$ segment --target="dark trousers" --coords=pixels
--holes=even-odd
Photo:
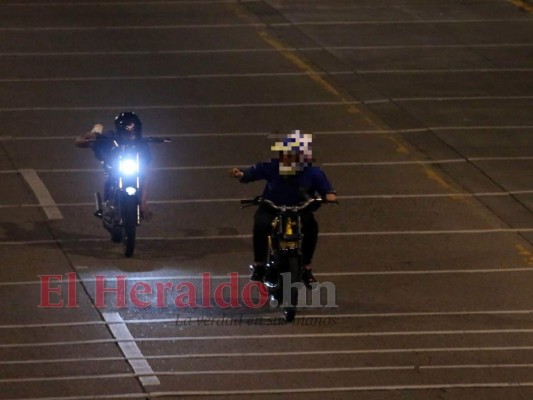
[[[265,207],[259,207],[254,216],[253,240],[254,252],[254,261],[262,263],[266,262],[268,251],[268,235],[271,233],[273,220],[276,214],[271,210]],[[301,214],[303,239],[302,244],[303,265],[309,265],[311,264],[318,237],[318,225],[312,213],[309,212]]]

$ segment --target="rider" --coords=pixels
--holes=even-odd
[[[110,163],[112,155],[112,149],[118,145],[126,144],[136,147],[141,155],[140,159],[143,164],[140,170],[143,171],[142,180],[141,204],[140,207],[142,218],[149,219],[152,215],[147,204],[149,166],[152,159],[150,148],[148,143],[142,140],[142,123],[138,116],[133,112],[126,111],[117,115],[114,120],[116,130],[103,133],[104,128],[102,124],[95,124],[91,131],[78,137],[75,141],[76,146],[82,148],[92,148],[95,157],[105,165]],[[104,185],[104,191],[103,202],[109,200],[109,191],[112,183],[108,175]],[[101,217],[103,211],[98,209],[94,215]]]
[[[336,202],[336,194],[325,174],[318,166],[312,166],[312,135],[308,133],[302,133],[298,130],[293,130],[287,137],[273,145],[270,149],[278,154],[278,158],[274,158],[271,162],[259,163],[243,170],[236,168],[232,168],[231,175],[244,183],[260,180],[267,181],[262,197],[278,205],[294,206],[318,194],[328,202]],[[251,280],[261,281],[265,272],[265,266],[268,250],[268,238],[275,215],[268,206],[260,206],[254,216],[253,242],[254,250],[254,263],[251,267]],[[312,272],[311,264],[318,236],[318,225],[311,211],[306,211],[301,216],[303,236],[302,248],[304,268],[303,281],[308,286],[316,280]]]

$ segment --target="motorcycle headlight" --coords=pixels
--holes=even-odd
[[[128,195],[131,196],[135,195],[136,191],[137,190],[133,187],[127,187],[125,190]]]
[[[123,159],[125,160],[120,160],[119,167],[119,171],[124,174],[127,175],[131,175],[136,173],[137,171],[137,164],[135,160],[129,159]]]

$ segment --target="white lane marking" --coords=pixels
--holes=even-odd
[[[35,170],[29,169],[24,169],[19,171],[33,192],[39,203],[46,215],[49,220],[55,220],[64,219],[60,211],[48,190],[42,181],[37,174]]]
[[[306,393],[325,393],[348,392],[396,391],[421,390],[469,389],[476,388],[512,388],[533,387],[533,382],[516,382],[493,382],[438,384],[432,384],[394,385],[388,386],[384,385],[380,386],[363,386],[341,387],[315,387],[288,389],[262,389],[240,390],[217,390],[195,391],[151,392],[148,398],[157,398],[167,396],[227,396],[250,395],[272,395]],[[61,400],[67,399],[57,399]]]
[[[529,161],[533,160],[533,156],[511,156],[507,157],[475,157],[451,159],[429,160],[378,161],[344,162],[325,162],[321,163],[322,166],[335,167],[370,166],[391,166],[414,165],[425,165],[442,164],[463,163],[481,161],[499,162],[500,161]],[[154,171],[170,171],[193,170],[215,170],[232,168],[236,165],[200,165],[196,166],[175,166],[155,167],[151,169]],[[98,168],[48,169],[44,169],[30,170],[40,173],[77,173],[102,172],[102,169]],[[5,174],[19,173],[23,170],[2,170],[0,173]]]
[[[485,352],[494,352],[533,351],[533,346],[500,346],[496,347],[439,347],[435,348],[427,347],[421,348],[361,349],[325,350],[303,351],[263,352],[257,352],[207,353],[165,354],[145,356],[139,359],[156,360],[183,359],[219,358],[268,357],[316,356],[325,355],[352,355],[385,354],[420,353],[444,353]],[[86,357],[82,358],[47,359],[9,360],[0,361],[0,365],[50,364],[55,363],[62,363],[123,361],[122,357]]]
[[[261,72],[257,73],[223,73],[201,74],[165,75],[124,76],[101,76],[71,77],[53,77],[31,78],[1,78],[0,82],[5,83],[48,82],[69,82],[102,81],[153,80],[176,80],[199,79],[215,79],[238,78],[285,77],[304,77],[308,75],[304,72]],[[386,70],[363,70],[333,71],[325,72],[317,71],[316,75],[328,75],[332,76],[362,74],[424,74],[471,73],[532,72],[533,68],[485,68],[481,69],[449,69],[445,70],[433,69],[408,69]]]
[[[507,23],[530,22],[527,16],[522,18],[492,19],[441,19],[425,20],[421,19],[411,20],[370,20],[348,21],[304,21],[273,23],[268,24],[259,22],[251,23],[224,23],[202,24],[174,24],[152,25],[117,25],[95,26],[48,26],[16,27],[4,27],[0,28],[0,32],[25,32],[76,31],[111,31],[134,30],[168,30],[191,29],[212,29],[245,28],[250,29],[254,28],[275,27],[306,26],[329,26],[362,25],[400,25],[423,24],[462,24],[485,23],[494,23],[503,22]]]
[[[521,191],[501,192],[460,193],[448,193],[392,194],[360,195],[353,195],[337,196],[339,200],[345,200],[386,199],[411,199],[440,198],[449,198],[466,197],[470,198],[485,197],[502,197],[533,194],[533,190],[519,190]],[[176,204],[225,203],[223,202],[234,203],[238,203],[241,198],[223,198],[215,199],[186,199],[164,200],[151,200],[148,204],[162,204],[160,205]],[[79,207],[94,206],[94,202],[78,202],[74,203],[56,203],[56,207]],[[39,204],[1,204],[0,208],[30,208],[41,207]]]
[[[450,274],[474,274],[503,273],[533,272],[533,267],[516,267],[514,268],[496,268],[474,269],[458,269],[436,270],[413,270],[381,271],[373,271],[329,272],[321,273],[317,272],[315,275],[323,277],[371,276],[394,275],[427,275]],[[125,281],[145,281],[178,280],[188,280],[203,279],[198,273],[197,275],[183,275],[155,277],[151,276],[126,276]],[[5,282],[0,282],[0,287],[6,286],[31,285],[40,285],[41,281],[17,281]],[[228,279],[228,275],[210,275],[210,279]],[[83,282],[96,282],[96,278],[84,278]],[[239,279],[247,280],[250,278],[245,274],[240,274]],[[109,280],[115,280],[112,276]],[[83,322],[78,323],[83,325]],[[50,243],[56,243],[55,241]]]
[[[196,49],[161,50],[153,51],[148,50],[132,51],[83,51],[61,52],[0,52],[0,56],[5,57],[50,57],[63,56],[67,57],[76,56],[108,56],[112,55],[123,56],[152,55],[157,54],[161,55],[184,54],[197,54],[254,53],[260,52],[271,53],[277,53],[279,50],[269,47],[258,48]],[[362,46],[336,46],[316,47],[288,48],[284,50],[295,52],[316,51],[351,51],[405,49],[432,49],[455,48],[459,49],[482,48],[507,48],[532,47],[533,43],[529,42],[521,43],[506,43],[488,44],[484,43],[460,44],[432,45],[384,45]]]
[[[39,2],[17,3],[5,3],[4,6],[9,7],[60,7],[64,8],[75,7],[96,6],[100,7],[105,6],[116,6],[147,5],[146,0],[142,1],[131,0],[129,1],[109,1],[101,2],[103,1],[82,2],[84,1],[76,2]],[[238,1],[236,0],[150,0],[150,5],[179,5],[186,4],[190,5],[199,4],[236,3]]]
[[[63,106],[47,107],[49,106],[28,107],[0,108],[0,112],[20,112],[43,111],[85,111],[125,109],[148,110],[161,110],[184,109],[210,109],[249,108],[289,107],[309,107],[332,106],[348,106],[362,103],[357,101],[317,101],[315,102],[289,102],[267,103],[236,103],[232,104],[228,103],[200,104],[172,104],[150,105],[133,105],[111,106]],[[382,100],[375,100],[378,102],[390,102],[389,98]]]
[[[202,353],[170,354],[164,354],[145,356],[139,359],[154,360],[193,359],[214,358],[275,357],[314,356],[329,355],[357,355],[380,354],[424,353],[455,353],[478,352],[496,352],[533,351],[533,346],[502,346],[498,347],[442,347],[434,348],[426,347],[422,348],[358,349],[299,351],[267,352]],[[73,363],[96,362],[123,361],[122,357],[86,357],[82,358],[12,360],[0,361],[0,365],[52,364],[57,363]]]
[[[377,135],[391,133],[415,133],[435,131],[474,131],[478,130],[483,131],[506,130],[529,130],[533,129],[533,125],[486,125],[482,126],[432,126],[424,128],[401,129],[379,130],[345,130],[315,131],[312,135],[319,136],[346,135]],[[177,139],[184,138],[225,137],[235,137],[248,136],[252,137],[263,136],[267,137],[271,134],[268,132],[208,132],[206,133],[176,133],[162,134],[157,136],[175,138]],[[29,140],[33,141],[38,140],[74,140],[76,136],[0,136],[0,140],[24,141]]]
[[[160,382],[148,362],[144,359],[141,351],[119,313],[115,312],[104,312],[102,314],[104,319],[108,324],[108,326],[113,335],[117,340],[119,346],[127,361],[131,366],[136,375],[141,375],[139,379],[142,385],[145,386],[159,385]]]
[[[59,7],[64,8],[77,7],[96,6],[100,7],[107,6],[121,6],[142,5],[146,5],[146,1],[134,0],[125,0],[123,1],[93,1],[89,2],[85,1],[73,2],[39,2],[17,3],[5,3],[5,7],[25,7]],[[236,3],[238,0],[150,0],[150,5],[188,5],[203,4]]]
[[[344,367],[318,368],[290,368],[231,370],[233,369],[213,370],[164,371],[158,371],[158,375],[163,376],[189,376],[212,375],[253,375],[276,374],[285,373],[289,374],[310,373],[320,374],[346,372],[359,372],[402,371],[439,370],[482,369],[516,369],[533,368],[533,364],[454,364],[432,365],[397,365]],[[66,376],[12,378],[0,379],[0,383],[17,383],[40,382],[68,381],[79,380],[93,380],[131,378],[144,378],[145,374],[133,374],[124,373],[120,374],[111,374]]]
[[[375,386],[329,387],[311,387],[291,389],[261,389],[239,390],[215,390],[193,391],[165,391],[145,393],[127,393],[111,395],[52,397],[41,397],[6,399],[7,400],[86,400],[109,399],[153,399],[167,397],[200,396],[225,396],[258,395],[278,395],[312,393],[333,393],[356,392],[391,391],[428,390],[467,389],[508,388],[506,389],[518,388],[533,387],[533,382],[480,382],[476,383],[435,384],[409,385]]]
[[[452,24],[485,23],[507,22],[511,23],[520,22],[525,22],[529,23],[531,21],[526,13],[525,16],[518,18],[488,18],[484,19],[480,18],[460,19],[416,19],[402,20],[398,19],[392,20],[335,20],[313,21],[299,21],[269,24],[269,26],[276,27],[299,26],[323,26],[360,25],[378,25],[429,24]]]
[[[293,339],[313,339],[344,338],[358,338],[406,336],[437,336],[441,335],[445,336],[464,335],[503,335],[524,334],[528,335],[533,333],[533,329],[486,329],[484,330],[466,330],[402,331],[362,332],[320,333],[316,333],[271,334],[235,335],[201,336],[179,336],[157,337],[147,337],[127,339],[102,339],[70,341],[19,343],[0,344],[0,349],[28,348],[33,347],[46,347],[69,346],[104,344],[115,343],[124,344],[140,342],[152,343],[163,342],[177,342],[190,341],[194,342],[211,341],[224,341],[282,339],[286,340]]]
[[[126,109],[149,110],[194,109],[218,109],[241,108],[258,108],[281,107],[306,107],[329,106],[345,106],[365,104],[380,104],[394,102],[427,102],[480,101],[509,100],[528,100],[533,99],[533,96],[525,96],[476,96],[464,97],[460,96],[440,97],[387,98],[363,101],[330,101],[290,102],[268,103],[236,103],[232,104],[228,103],[198,104],[173,104],[149,105],[103,106],[57,106],[51,107],[47,106],[25,107],[10,107],[0,108],[0,112],[69,111],[115,110],[118,108]]]
[[[302,314],[301,318],[309,319],[314,318],[350,319],[371,318],[413,318],[428,317],[428,318],[439,317],[487,316],[524,315],[533,315],[533,310],[484,310],[479,311],[419,312],[378,313],[340,314]],[[115,322],[95,321],[64,323],[19,324],[11,325],[0,325],[0,329],[33,329],[38,328],[73,327],[112,324],[133,324],[176,324],[176,318],[149,318],[147,319],[137,319],[123,320],[123,322]],[[276,320],[280,318],[265,315],[263,319]],[[246,317],[242,321],[256,320],[256,317]],[[172,278],[165,277],[160,279],[183,279],[182,277]],[[137,278],[144,281],[147,279]]]
[[[512,67],[508,68],[461,68],[439,69],[374,69],[354,70],[355,73],[368,75],[373,74],[435,74],[458,73],[479,73],[512,72],[529,72],[533,71],[533,68],[519,68]]]
[[[520,96],[503,96],[496,95],[492,96],[453,96],[431,97],[413,97],[397,98],[378,100],[372,100],[363,102],[366,104],[386,102],[391,100],[395,102],[430,102],[437,101],[435,102],[452,101],[465,101],[506,100],[528,100],[533,99],[533,96],[524,95]]]
[[[265,72],[263,73],[231,73],[209,74],[195,74],[173,75],[132,76],[88,77],[65,77],[57,78],[47,77],[41,78],[6,78],[0,79],[0,82],[7,83],[34,82],[71,82],[94,81],[112,81],[135,80],[174,80],[197,79],[239,78],[274,77],[306,77],[309,75],[304,72],[287,72],[271,73]],[[334,71],[332,72],[317,72],[317,75],[352,75],[353,71]]]
[[[529,233],[533,232],[533,228],[493,228],[491,229],[474,229],[452,230],[430,230],[408,231],[364,231],[342,232],[326,232],[320,233],[321,237],[345,237],[368,236],[399,236],[422,235],[472,235],[503,234]],[[186,241],[209,240],[232,240],[249,239],[253,236],[250,234],[243,234],[239,235],[225,235],[187,236],[142,237],[136,239],[140,241]],[[109,239],[97,238],[81,238],[77,239],[38,240],[24,241],[0,241],[0,245],[29,245],[67,243],[109,242]]]

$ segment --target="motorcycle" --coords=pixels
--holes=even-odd
[[[142,184],[141,177],[142,173],[140,155],[135,146],[126,144],[119,145],[115,140],[108,160],[102,162],[107,178],[107,192],[106,201],[102,201],[100,191],[95,194],[97,211],[95,215],[101,218],[104,228],[110,232],[112,241],[117,244],[122,242],[125,257],[132,257],[135,249],[136,231],[142,220],[140,207],[141,203]],[[157,143],[167,143],[171,141],[166,138],[149,137],[141,139],[146,142]]]
[[[296,306],[298,302],[298,294],[299,288],[305,288],[302,278],[304,270],[302,251],[302,242],[303,238],[301,216],[301,212],[319,209],[322,198],[312,198],[296,206],[277,205],[259,196],[252,199],[241,200],[241,208],[264,205],[275,211],[275,217],[272,223],[272,229],[268,237],[268,253],[263,281],[267,289],[272,305],[283,305],[285,318],[288,323],[293,321],[296,315]]]

